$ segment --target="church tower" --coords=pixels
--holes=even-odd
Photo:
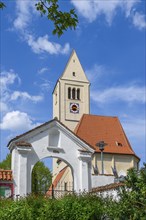
[[[65,125],[70,129],[73,131],[83,114],[89,114],[89,99],[90,95],[89,93],[90,83],[87,78],[82,67],[75,51],[73,50],[68,62],[62,75],[58,80],[54,89],[53,94],[53,118],[56,117]]]

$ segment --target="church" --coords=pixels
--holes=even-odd
[[[108,116],[90,115],[90,83],[85,74],[78,57],[75,51],[73,51],[70,57],[63,73],[56,83],[53,93],[53,117],[56,118],[68,128],[75,133],[75,135],[87,143],[94,151],[92,158],[92,187],[95,187],[112,183],[117,179],[126,175],[128,169],[134,167],[138,170],[139,159],[134,152],[128,140],[120,122],[118,117]],[[62,190],[72,190],[73,182],[72,178],[71,169],[64,162],[59,159],[53,159],[53,185],[55,189]],[[97,145],[97,143],[102,141],[106,143],[103,152],[104,157],[101,159],[101,151]]]
[[[138,169],[140,159],[133,150],[123,129],[118,117],[112,116],[102,116],[90,114],[90,83],[85,74],[78,57],[75,51],[73,50],[63,73],[58,80],[53,91],[53,119],[14,138],[8,143],[8,147],[12,154],[12,171],[14,186],[14,194],[17,195],[24,196],[31,192],[31,175],[34,165],[40,160],[46,158],[53,158],[53,176],[52,187],[57,190],[72,191],[80,192],[85,190],[89,191],[97,187],[113,184],[118,181],[126,175],[128,169],[133,167]]]

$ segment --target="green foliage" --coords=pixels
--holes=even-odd
[[[69,28],[71,29],[75,29],[78,23],[78,18],[76,14],[74,9],[72,9],[68,12],[63,12],[59,10],[58,0],[41,0],[36,4],[36,8],[39,12],[40,10],[41,15],[46,15],[49,20],[53,22],[54,26],[54,29],[52,33],[55,35],[56,34],[60,37],[64,32],[65,31]]]
[[[119,220],[130,220],[128,219],[137,220],[146,220],[146,164],[143,165],[145,166],[139,170],[141,171],[138,171],[133,168],[128,171],[128,174],[126,178],[125,185],[126,186],[123,186],[119,192],[120,199],[118,202],[114,201],[110,202],[106,201],[107,207],[107,212],[109,217],[110,215],[110,219]]]
[[[3,220],[7,219],[12,220],[22,219],[33,220],[96,220],[106,219],[111,220],[146,220],[146,163],[142,169],[139,172],[134,169],[129,170],[126,180],[125,185],[122,189],[119,190],[120,199],[116,201],[109,198],[104,198],[100,197],[90,194],[85,193],[78,195],[75,194],[71,195],[67,195],[60,199],[52,199],[46,198],[42,196],[31,195],[18,201],[6,200],[0,200],[0,219]]]
[[[10,220],[27,220],[25,219],[30,220],[34,219],[32,217],[31,207],[27,204],[25,199],[22,199],[18,202],[13,201],[9,203],[7,203],[7,206],[3,206],[3,209],[0,209],[0,219],[3,220],[9,219]],[[1,203],[5,201],[8,201],[6,200],[2,200]]]
[[[52,175],[49,169],[44,164],[44,163],[39,161],[34,167],[32,173],[32,193],[38,194],[40,193],[44,194],[49,188],[52,182]]]
[[[9,154],[5,157],[7,158],[1,162],[0,163],[0,167],[1,169],[10,170],[11,168],[11,154]]]
[[[4,199],[0,200],[0,220],[6,220],[4,219],[15,220],[19,219],[36,220],[99,220],[103,219],[114,220],[146,220],[146,164],[143,165],[145,166],[138,171],[134,169],[130,169],[126,178],[125,184],[126,185],[119,189],[119,200],[114,200],[111,198],[107,198],[103,199],[102,197],[95,196],[91,194],[84,193],[79,195],[74,194],[72,195],[67,195],[60,199],[52,199],[46,198],[42,196],[31,195],[18,201],[13,201],[8,199]],[[40,172],[42,172],[42,168],[45,165],[40,161],[37,175],[41,175]],[[38,180],[40,181],[42,177]]]
[[[43,193],[44,194],[49,188],[52,182],[52,175],[49,169],[45,166],[43,162],[38,162],[34,167],[32,173],[32,192],[36,194],[41,193]],[[5,157],[7,158],[0,163],[0,168],[3,169],[7,170],[11,169],[11,154],[9,154]]]
[[[3,220],[7,219],[12,220],[22,219],[33,220],[88,220],[97,220],[102,218],[103,214],[103,201],[102,199],[92,195],[86,194],[82,194],[78,196],[76,195],[69,195],[57,200],[55,199],[51,199],[40,196],[36,196],[32,195],[27,197],[27,198],[20,199],[19,201],[1,200],[0,203],[2,209],[0,209],[0,219]]]
[[[6,7],[4,3],[2,2],[0,2],[0,9],[4,9],[2,8]]]

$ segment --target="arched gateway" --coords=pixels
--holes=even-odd
[[[73,187],[76,192],[82,191],[84,190],[89,191],[91,188],[91,157],[94,152],[94,150],[82,140],[78,137],[70,130],[62,124],[56,119],[54,119],[35,128],[11,140],[8,145],[9,148],[12,153],[12,166],[14,185],[14,192],[15,196],[17,195],[24,196],[31,192],[31,176],[32,170],[35,164],[40,160],[47,157],[57,157],[63,160],[70,165],[72,170],[73,180]]]

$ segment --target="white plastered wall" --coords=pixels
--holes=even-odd
[[[17,195],[24,196],[28,194],[26,193],[31,193],[31,173],[34,166],[40,160],[48,157],[59,158],[66,162],[71,167],[73,176],[74,190],[78,192],[84,190],[89,191],[91,188],[91,156],[93,152],[86,144],[79,139],[71,132],[61,125],[58,121],[54,120],[54,121],[47,124],[15,140],[10,142],[9,147],[12,152],[12,168],[14,183],[14,192],[15,196]],[[30,142],[31,146],[19,146],[15,143],[21,143],[21,141]],[[50,146],[49,144],[50,143],[54,146]]]

